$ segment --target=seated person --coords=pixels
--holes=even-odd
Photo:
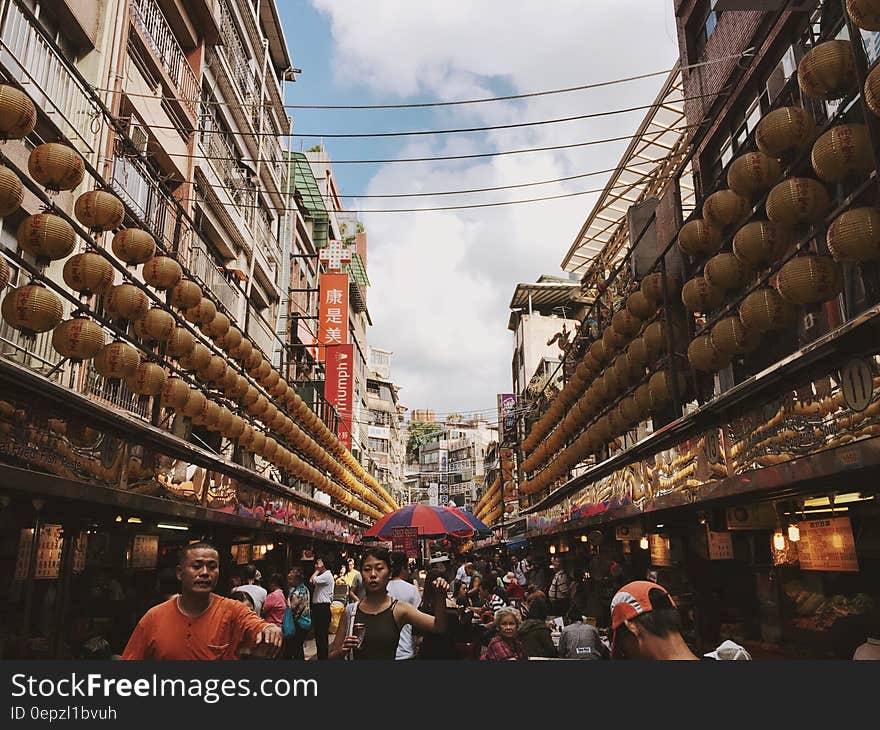
[[[594,626],[584,623],[579,608],[572,606],[566,616],[566,624],[562,630],[558,648],[559,658],[582,660],[596,660],[609,658],[607,649],[601,641],[598,631]]]
[[[553,658],[557,657],[557,651],[551,637],[551,631],[547,624],[547,619],[549,612],[549,606],[543,595],[531,594],[528,604],[528,614],[529,618],[520,624],[517,634],[524,646],[528,657],[538,657]]]

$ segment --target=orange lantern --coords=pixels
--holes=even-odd
[[[703,204],[703,215],[709,224],[718,228],[723,229],[740,221],[748,211],[749,207],[747,199],[731,190],[720,190],[708,197]]]
[[[149,308],[149,300],[145,293],[133,284],[122,284],[111,287],[104,300],[104,306],[107,313],[112,317],[132,321],[144,318]]]
[[[692,366],[699,371],[710,372],[717,372],[730,364],[731,359],[730,355],[720,353],[712,343],[710,337],[705,335],[701,335],[693,339],[688,347],[687,354],[688,359]]]
[[[63,314],[63,309],[61,301],[58,297],[43,286],[38,284],[28,284],[10,290],[6,295],[0,309],[3,318],[10,326],[28,336],[54,329],[61,321]]]
[[[815,131],[815,122],[808,112],[799,107],[784,107],[771,111],[760,120],[755,131],[755,140],[759,150],[772,157],[781,157],[792,152],[806,149],[809,145]]]
[[[862,29],[872,31],[880,31],[880,4],[875,0],[846,0],[846,6],[847,12],[855,25]]]
[[[166,256],[154,256],[143,265],[142,272],[145,283],[159,290],[166,291],[175,287],[182,280],[182,269],[179,263],[170,257]]]
[[[126,343],[120,341],[116,341],[105,346],[93,359],[93,367],[98,374],[108,379],[115,380],[128,377],[135,373],[140,363],[140,355],[136,349]]]
[[[774,187],[769,194],[766,201],[766,211],[770,220],[783,226],[794,227],[799,225],[816,224],[823,220],[830,206],[829,196],[824,186],[818,181],[811,178],[788,178]]]
[[[6,84],[0,86],[0,140],[22,139],[32,132],[36,123],[36,108],[27,95],[15,87]]]
[[[40,213],[24,218],[18,228],[16,236],[19,248],[32,254],[42,263],[65,258],[72,253],[76,244],[76,236],[72,227],[69,223],[59,216],[47,213]]]
[[[880,210],[873,207],[859,207],[844,212],[833,221],[827,230],[827,245],[835,260],[861,263],[880,259]]]
[[[744,298],[739,310],[740,318],[746,330],[754,331],[762,334],[774,330],[778,330],[793,326],[796,320],[797,311],[793,305],[785,301],[774,289],[767,287],[762,287],[752,292]]]
[[[184,381],[177,377],[170,377],[164,384],[161,395],[161,406],[178,411],[182,411],[188,403],[190,399],[190,388]]]
[[[812,164],[817,176],[823,181],[831,183],[839,183],[851,178],[864,178],[874,167],[871,141],[866,124],[841,124],[833,127],[818,138],[812,150]]]
[[[112,230],[122,225],[125,215],[125,211],[122,201],[111,193],[100,190],[94,190],[82,194],[76,200],[74,211],[77,220],[92,231],[100,232]]]
[[[215,340],[223,336],[230,329],[230,321],[228,317],[221,312],[217,312],[213,318],[207,323],[201,326],[203,333]]]
[[[755,350],[760,342],[760,333],[753,330],[746,330],[738,316],[730,316],[720,320],[713,328],[710,334],[711,343],[720,354],[730,356],[746,353]]]
[[[746,283],[751,273],[733,253],[720,253],[705,263],[704,272],[705,279],[713,286],[724,291],[738,289]]]
[[[211,357],[210,351],[207,347],[197,341],[191,351],[185,355],[179,358],[179,363],[182,368],[188,371],[199,371],[206,367],[210,363]]]
[[[216,307],[212,301],[203,296],[199,303],[194,307],[185,310],[184,315],[188,321],[204,326],[212,321],[216,317],[217,313]]]
[[[83,181],[85,170],[83,159],[76,150],[65,144],[52,142],[36,146],[29,155],[28,166],[31,177],[50,191],[73,190]]]
[[[52,337],[52,344],[54,349],[63,356],[74,362],[91,359],[96,356],[105,345],[105,337],[104,330],[95,322],[91,319],[80,317],[63,322],[54,329]]]
[[[795,257],[785,264],[778,273],[776,285],[781,296],[791,304],[804,305],[825,302],[837,296],[842,289],[842,275],[838,264],[831,257],[808,254]]]
[[[702,219],[693,219],[684,224],[679,232],[678,243],[683,252],[691,256],[700,257],[714,254],[720,250],[723,242],[722,232],[716,227],[711,225]]]
[[[23,201],[23,187],[21,181],[15,173],[7,167],[0,165],[0,217],[5,218],[17,210],[21,205]]]
[[[729,188],[739,195],[748,200],[753,200],[766,191],[778,180],[782,173],[782,169],[777,159],[763,152],[758,151],[745,154],[735,159],[729,167],[727,178]]]
[[[133,393],[144,396],[152,396],[161,393],[167,379],[167,375],[162,367],[156,363],[152,362],[142,362],[137,368],[134,373],[125,380],[126,386]]]
[[[112,264],[101,255],[93,252],[87,252],[74,255],[65,262],[63,270],[63,278],[68,287],[86,296],[106,293],[112,287],[114,274]]]
[[[710,283],[706,278],[699,276],[687,281],[682,289],[681,298],[688,311],[706,313],[717,308],[722,304],[724,297],[724,291]]]
[[[196,283],[185,278],[173,287],[171,295],[171,304],[178,309],[189,309],[198,305],[202,298],[202,290]]]
[[[819,100],[830,100],[842,98],[855,85],[856,72],[850,40],[830,40],[819,44],[809,51],[801,60],[798,66],[798,79],[801,90],[808,97]]]
[[[174,327],[169,336],[166,342],[166,354],[172,357],[179,358],[189,354],[195,347],[195,339],[191,333],[186,329],[181,327]]]
[[[173,316],[168,312],[157,307],[153,307],[147,311],[144,317],[134,322],[134,327],[136,335],[143,340],[150,342],[166,342],[171,336],[175,329],[175,322]]]
[[[739,230],[734,237],[733,246],[734,255],[748,268],[753,268],[772,263],[783,256],[788,248],[794,241],[794,237],[789,229],[770,221],[761,220],[748,223]]]

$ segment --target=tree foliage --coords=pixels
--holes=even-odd
[[[419,448],[426,443],[443,430],[442,425],[436,423],[424,422],[410,422],[408,429],[407,452],[407,459],[411,462],[416,461],[418,457]]]

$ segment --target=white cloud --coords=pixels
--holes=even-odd
[[[517,206],[414,214],[363,214],[369,239],[370,308],[374,323],[369,340],[394,351],[393,373],[408,407],[443,411],[492,407],[496,393],[510,390],[511,335],[506,329],[510,297],[517,282],[534,280],[542,273],[559,273],[559,264],[596,199],[594,195]],[[328,17],[334,38],[333,61],[337,84],[344,88],[368,88],[377,99],[471,98],[567,87],[670,68],[677,55],[671,0],[591,0],[439,2],[312,0],[313,5]],[[626,142],[462,162],[385,165],[372,178],[367,193],[432,191],[477,188],[556,178],[615,166]],[[515,103],[485,104],[440,109],[431,118],[434,126],[480,126],[577,115],[651,103],[664,78],[656,78],[589,91],[535,98]],[[447,155],[563,144],[631,134],[645,114],[638,113],[475,135],[437,136],[402,145],[400,156]],[[354,201],[360,208],[456,205],[535,197],[602,188],[606,175],[544,186],[440,198]],[[408,128],[405,115],[396,129]]]

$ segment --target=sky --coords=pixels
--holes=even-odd
[[[282,0],[278,3],[293,64],[303,71],[285,92],[287,104],[393,104],[483,98],[584,85],[669,69],[678,57],[672,0],[481,0],[477,2],[378,0]],[[364,212],[359,215],[368,235],[370,343],[393,351],[392,378],[401,388],[401,402],[411,409],[431,408],[440,413],[494,411],[496,394],[511,391],[512,333],[507,330],[510,301],[517,282],[533,282],[542,274],[563,275],[559,265],[598,197],[594,194],[551,201],[478,209],[412,213]],[[615,167],[627,142],[472,160],[382,164],[339,164],[347,160],[468,154],[573,143],[632,134],[645,115],[644,111],[565,123],[477,133],[353,139],[323,138],[341,192],[347,209],[360,210],[478,204],[602,189],[608,176],[495,192],[412,198],[359,198],[355,196],[464,190],[547,180]],[[661,76],[601,88],[514,101],[414,110],[291,110],[295,135],[428,130],[507,124],[579,115],[652,103],[665,78]],[[295,136],[294,148],[305,149],[322,140],[320,136]]]

